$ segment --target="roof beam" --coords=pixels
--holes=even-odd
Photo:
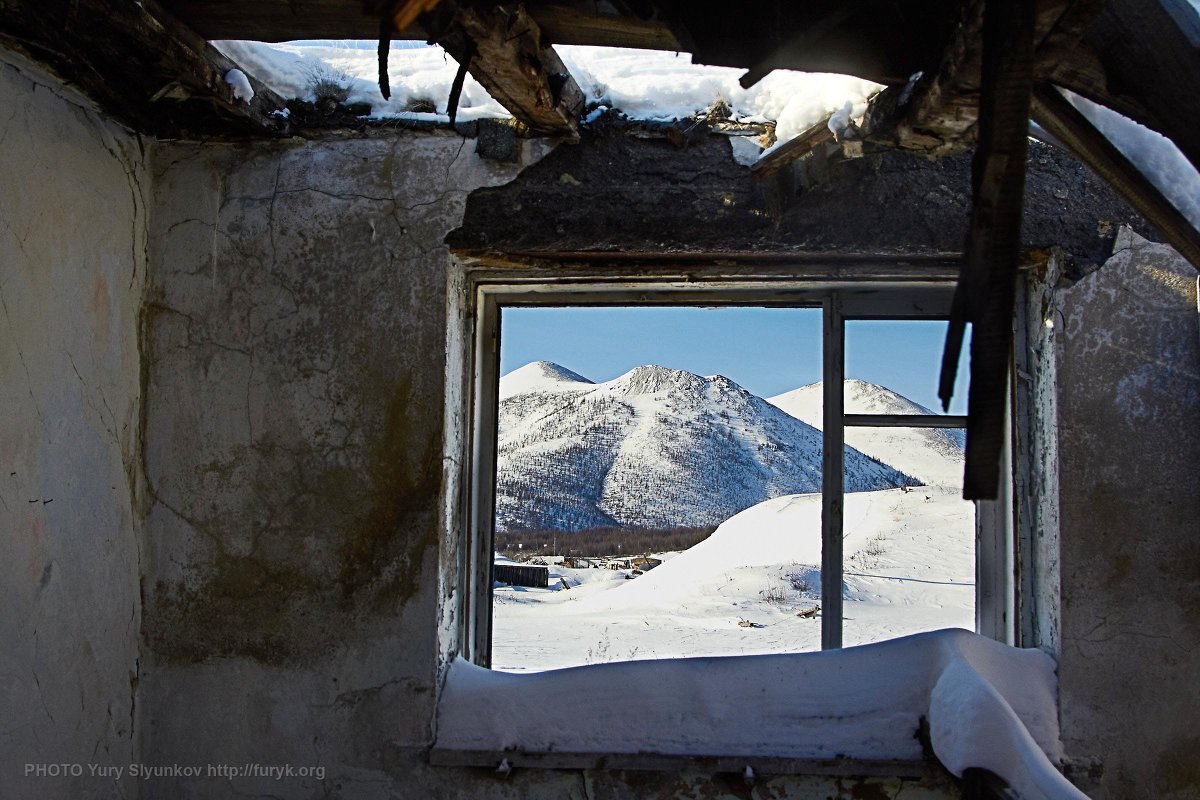
[[[1178,252],[1200,270],[1200,234],[1175,207],[1089,120],[1052,87],[1045,86],[1035,91],[1032,107],[1032,118],[1043,128],[1125,198],[1133,208],[1155,226]]]
[[[499,7],[491,6],[482,8],[460,7],[434,40],[461,64],[466,64],[469,72],[493,97],[533,134],[566,136],[578,140],[580,122],[585,106],[584,94],[535,21],[520,5],[507,12]]]
[[[151,0],[6,0],[0,4],[0,41],[46,66],[67,82],[76,86],[113,117],[135,129],[164,137],[231,134],[279,136],[287,131],[286,118],[271,113],[284,108],[284,101],[248,74],[255,95],[249,102],[237,98],[225,79],[229,71],[239,67]]]
[[[208,40],[237,39],[273,42],[307,39],[376,39],[379,31],[379,17],[361,13],[361,4],[344,0],[307,0],[301,4],[294,0],[163,0],[163,5]],[[615,46],[672,51],[682,50],[680,41],[663,21],[607,12],[589,0],[558,0],[554,2],[531,2],[526,4],[528,11],[553,42],[562,45],[584,45]],[[423,40],[430,37],[418,21],[394,36],[398,39]]]
[[[1052,76],[1054,82],[1093,101],[1106,106],[1170,138],[1193,164],[1200,169],[1200,97],[1194,89],[1200,82],[1200,19],[1185,0],[1111,0],[1087,33],[1085,42],[1099,74],[1092,70],[1063,71]]]
[[[980,98],[984,0],[965,0],[960,8],[960,16],[937,71],[923,75],[906,86],[892,87],[882,92],[872,101],[864,124],[865,136],[870,141],[938,156],[969,149],[975,140]],[[1034,79],[1043,81],[1071,51],[1104,5],[1101,0],[1039,0],[1034,11]]]
[[[955,291],[938,395],[948,409],[966,322],[972,322],[972,331],[965,470],[963,499],[995,499],[1000,485],[1015,296],[1025,180],[1029,110],[1034,81],[1036,0],[988,0],[983,12],[978,141],[972,164],[973,202],[962,273]]]

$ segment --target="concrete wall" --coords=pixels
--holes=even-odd
[[[739,775],[723,782],[708,775],[522,771],[508,781],[484,770],[428,766],[423,755],[433,738],[435,694],[447,640],[439,600],[455,583],[439,573],[439,533],[457,505],[447,492],[460,465],[443,461],[443,442],[461,436],[460,397],[445,398],[447,371],[462,372],[460,331],[448,323],[447,306],[461,310],[460,285],[442,240],[460,221],[469,191],[515,178],[520,166],[494,166],[475,157],[473,143],[451,135],[399,134],[386,138],[248,146],[160,146],[155,153],[155,214],[149,244],[155,274],[148,295],[146,466],[150,504],[146,532],[144,643],[140,725],[141,761],[148,766],[198,768],[202,774],[145,781],[142,797],[538,797],[749,796]],[[766,780],[755,791],[775,796],[939,797],[948,793],[946,781],[821,779]],[[211,767],[251,765],[292,767],[294,776],[214,777]]]
[[[151,502],[147,531],[147,582],[144,759],[148,764],[266,764],[327,769],[324,778],[214,780],[209,776],[148,786],[145,796],[388,796],[394,787],[386,766],[430,742],[437,660],[437,564],[441,506],[448,256],[440,241],[458,222],[469,190],[514,177],[517,166],[494,167],[474,156],[474,142],[451,135],[399,135],[384,139],[247,147],[164,147],[159,150],[151,254],[157,271],[150,291],[146,462]]]
[[[0,610],[0,798],[136,796],[136,789],[122,791],[110,780],[92,777],[89,766],[127,765],[136,755],[133,729],[138,671],[140,545],[139,540],[139,314],[146,271],[145,253],[149,173],[141,141],[64,95],[60,87],[27,64],[0,60]],[[26,765],[56,764],[83,771],[79,777],[26,777]]]
[[[486,771],[426,765],[446,623],[438,603],[453,587],[438,570],[440,535],[456,506],[445,443],[458,437],[460,397],[445,395],[446,375],[465,369],[446,307],[461,308],[443,237],[459,225],[471,190],[506,183],[522,168],[481,162],[471,142],[446,134],[247,145],[155,145],[150,164],[138,140],[67,100],[29,69],[2,65],[0,74],[0,326],[0,519],[3,523],[0,636],[0,797],[497,797],[946,796],[944,783],[775,778],[749,789],[734,776],[524,770],[505,781]],[[1061,599],[1048,621],[1061,653],[1063,732],[1072,757],[1104,763],[1090,787],[1100,796],[1197,797],[1197,656],[1200,393],[1195,276],[1159,247],[1128,237],[1108,266],[1060,293],[1057,374]],[[81,763],[84,775],[58,781],[23,777],[25,763]],[[125,767],[120,780],[92,777],[88,764]],[[131,763],[174,773],[141,781],[127,773]],[[228,779],[223,764],[265,773]]]
[[[1200,646],[1200,399],[1200,353],[1195,270],[1165,246],[1151,244],[1124,230],[1118,240],[1117,251],[1104,267],[1058,295],[1062,329],[1059,339],[1058,381],[1061,554],[1060,700],[1063,737],[1069,753],[1084,762],[1079,772],[1096,798],[1200,798]]]

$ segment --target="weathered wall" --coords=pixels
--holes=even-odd
[[[511,184],[474,193],[468,204],[464,224],[448,240],[454,250],[474,254],[548,254],[629,251],[659,255],[672,252],[761,255],[955,255],[961,253],[970,219],[970,156],[962,155],[932,161],[910,153],[883,150],[859,159],[832,162],[819,180],[802,186],[785,176],[761,182],[732,160],[728,140],[716,135],[700,137],[681,149],[665,141],[646,141],[590,131],[580,147],[558,149]],[[1148,225],[1083,165],[1061,149],[1031,141],[1022,236],[1026,248],[1062,247],[1082,266],[1101,262],[1109,254],[1118,224],[1128,224],[1149,235]],[[524,224],[511,224],[519,214]]]
[[[444,440],[460,436],[460,398],[445,399],[446,371],[462,371],[446,308],[460,308],[444,235],[460,224],[469,191],[513,179],[519,167],[488,165],[474,155],[474,143],[453,136],[400,134],[386,138],[248,146],[161,146],[155,153],[155,215],[149,242],[154,278],[148,292],[146,466],[150,506],[146,532],[144,642],[139,724],[142,764],[198,768],[200,775],[145,781],[143,798],[306,797],[750,797],[740,776],[520,771],[508,781],[485,770],[430,767],[422,755],[433,739],[435,689],[444,646],[438,594],[450,590],[439,574],[439,528],[456,503],[446,490],[460,465],[442,462]],[[755,796],[945,797],[954,790],[945,782],[811,778],[762,781]],[[291,777],[222,777],[210,765],[291,766]]]
[[[1061,617],[1060,684],[1062,729],[1068,752],[1078,759],[1098,758],[1104,774],[1087,787],[1099,798],[1200,798],[1200,682],[1200,406],[1200,353],[1195,270],[1170,250],[1123,231],[1115,255],[1100,269],[1059,295],[1062,327],[1058,373],[1061,540]]]
[[[138,317],[145,274],[146,215],[149,174],[141,142],[66,96],[57,84],[29,65],[0,59],[0,365],[0,647],[0,798],[136,796],[136,789],[119,790],[113,782],[91,776],[89,766],[127,765],[135,756],[133,729],[138,662],[140,548],[138,515],[139,387]],[[64,764],[83,775],[55,778],[26,775],[26,765]]]
[[[489,165],[474,156],[474,142],[447,135],[400,135],[383,139],[253,146],[163,146],[155,159],[156,187],[151,253],[156,272],[150,292],[146,442],[146,463],[151,503],[148,524],[144,757],[151,764],[284,764],[328,769],[325,783],[312,778],[170,781],[147,796],[218,796],[240,792],[300,796],[388,794],[390,753],[430,742],[437,660],[437,564],[441,503],[448,258],[440,240],[460,219],[466,194],[478,186],[512,178],[518,167]]]

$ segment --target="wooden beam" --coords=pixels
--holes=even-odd
[[[1087,33],[1085,41],[1102,72],[1100,76],[1083,72],[1055,74],[1055,82],[1093,101],[1106,106],[1170,138],[1194,165],[1200,168],[1200,98],[1194,89],[1200,82],[1200,19],[1185,0],[1111,0]]]
[[[872,760],[839,758],[823,760],[765,756],[693,756],[645,752],[633,753],[605,753],[529,752],[518,750],[470,750],[435,746],[429,752],[429,763],[436,766],[496,768],[503,757],[513,769],[566,769],[627,770],[741,774],[748,765],[758,774],[765,776],[790,775],[819,775],[845,777],[929,778],[940,775],[941,769],[934,761]]]
[[[837,292],[824,299],[823,308],[822,347],[823,366],[822,370],[823,426],[822,430],[821,595],[822,618],[821,639],[822,650],[838,649],[843,646],[844,438],[845,325]]]
[[[769,177],[814,151],[819,146],[835,139],[828,126],[829,116],[825,118],[771,152],[754,163],[751,168],[752,175],[756,178],[761,179]]]
[[[47,67],[95,101],[105,112],[135,129],[163,137],[194,135],[283,135],[288,129],[286,117],[273,113],[284,108],[284,101],[251,75],[247,75],[255,94],[250,103],[235,97],[226,75],[239,67],[151,0],[6,0],[0,4],[0,41]]]
[[[935,72],[923,75],[906,86],[890,87],[871,101],[864,124],[865,137],[872,142],[918,151],[934,157],[967,150],[976,139],[980,97],[984,0],[967,0],[961,6],[953,34],[943,53],[941,63]],[[1075,50],[1076,45],[1103,6],[1102,0],[1040,0],[1035,6],[1033,67],[1037,75],[1046,76]]]
[[[1035,91],[1032,108],[1032,119],[1111,186],[1139,213],[1155,226],[1178,252],[1200,270],[1200,234],[1175,207],[1090,121],[1051,86],[1044,86]]]
[[[379,16],[364,14],[360,3],[344,0],[255,0],[163,0],[163,6],[208,40],[234,39],[275,42],[303,39],[376,39],[379,31]],[[671,51],[682,50],[680,41],[667,25],[657,19],[646,19],[604,11],[586,0],[559,0],[555,2],[526,4],[528,11],[551,41],[564,45],[616,46]],[[426,40],[429,33],[417,22],[394,35],[395,39]]]
[[[482,8],[460,7],[446,28],[436,39],[460,64],[466,63],[470,73],[493,97],[533,134],[565,136],[576,140],[585,105],[583,92],[531,16],[519,5],[508,12],[496,6]]]
[[[939,396],[945,407],[949,406],[966,322],[972,322],[972,331],[966,457],[963,491],[964,499],[995,499],[1001,482],[1000,467],[1006,431],[1005,418],[1011,355],[1016,273],[1018,265],[1027,154],[1027,131],[1033,81],[1037,9],[1035,0],[989,0],[984,10],[979,111],[979,140],[972,166],[973,202],[961,276],[955,295],[942,367]]]
[[[868,140],[934,155],[945,155],[966,149],[972,143],[978,114],[980,70],[982,50],[983,0],[967,0],[961,6],[954,33],[943,52],[941,62],[936,72],[921,75],[904,87],[893,87],[881,93],[871,103],[864,121],[864,131]]]

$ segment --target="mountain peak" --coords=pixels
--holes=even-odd
[[[705,379],[684,370],[677,370],[655,365],[644,365],[635,368],[610,382],[609,385],[623,394],[629,395],[650,394],[681,389],[702,390],[705,384]]]
[[[531,392],[559,391],[593,385],[592,381],[554,362],[539,360],[525,365],[501,377],[499,384],[499,394],[501,399]]]

